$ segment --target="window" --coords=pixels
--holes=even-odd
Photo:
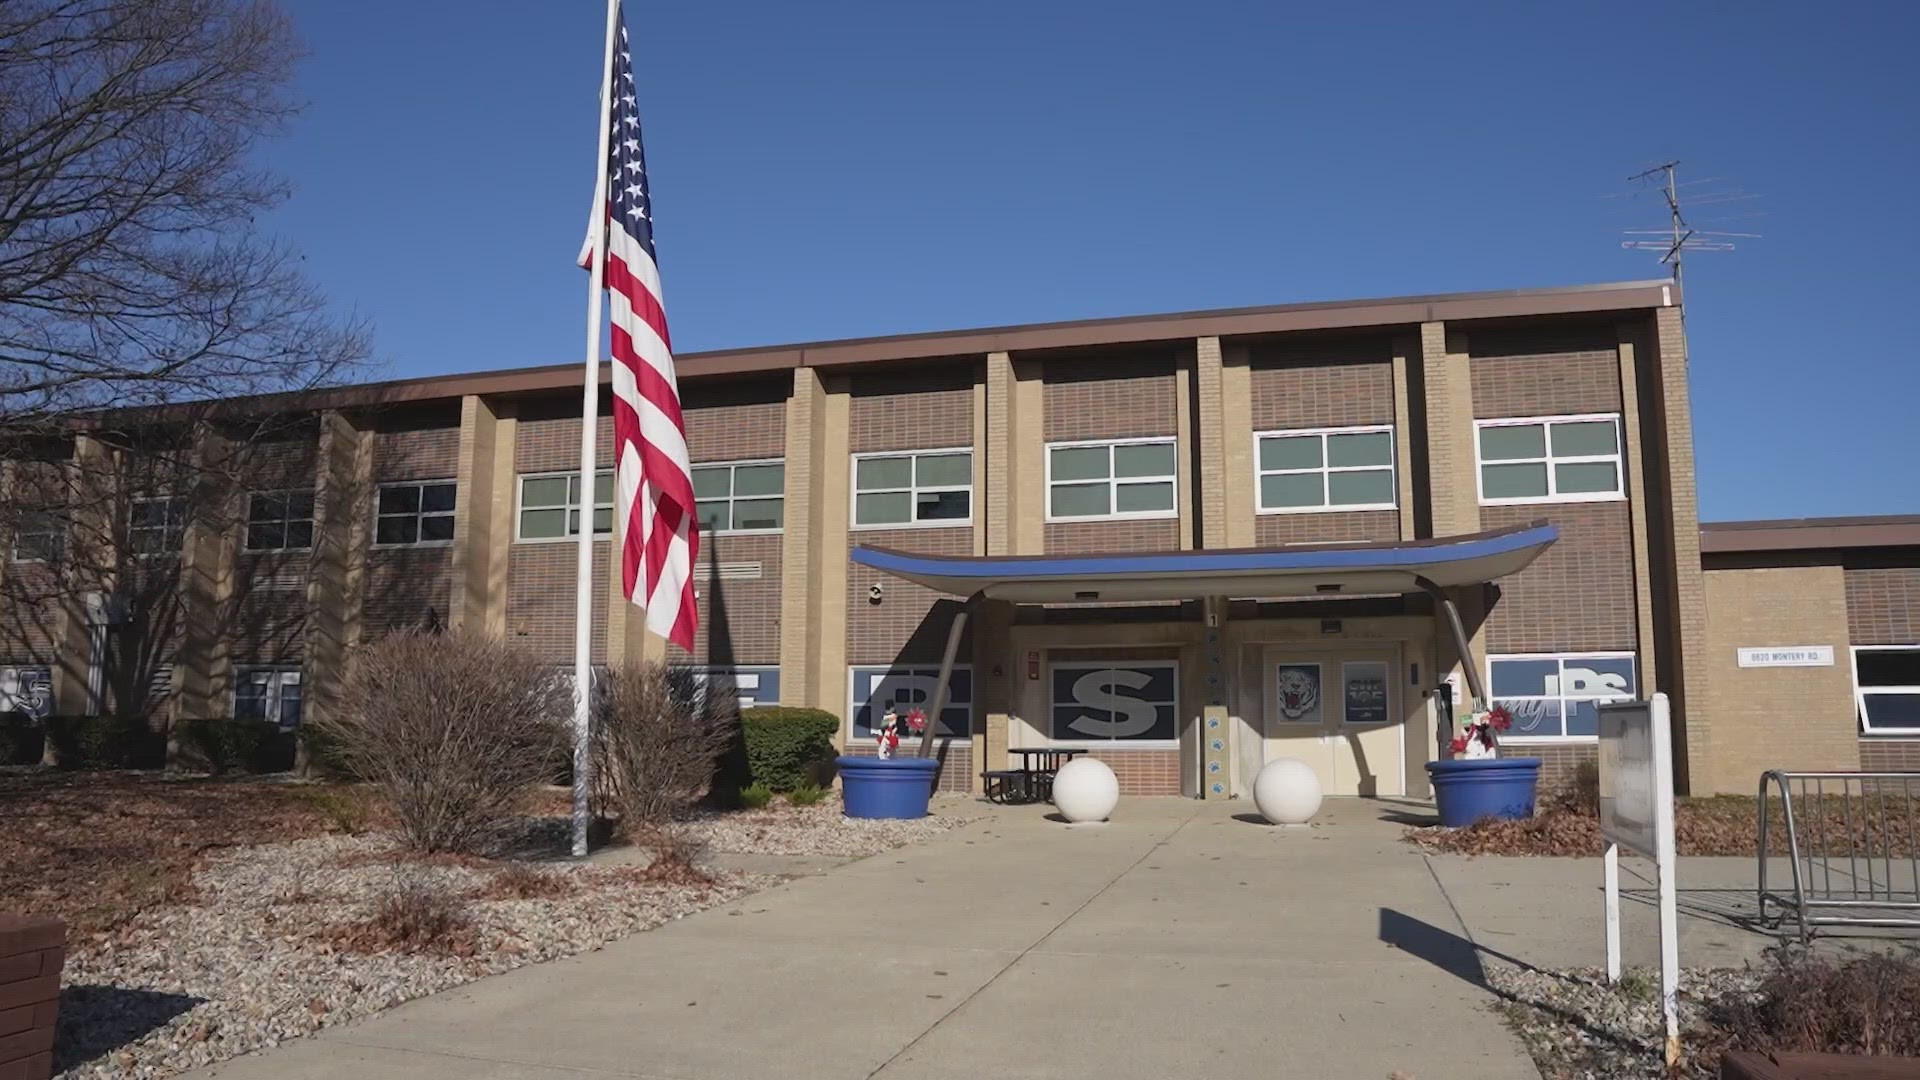
[[[1173,438],[1091,443],[1050,444],[1047,458],[1048,520],[1068,520],[1088,518],[1151,518],[1176,516],[1176,450]]]
[[[1632,653],[1597,653],[1593,654],[1545,655],[1537,654],[1489,657],[1488,667],[1491,696],[1513,715],[1513,727],[1503,738],[1519,740],[1598,737],[1598,703],[1630,699],[1635,695],[1635,659]]]
[[[448,544],[453,540],[457,484],[454,480],[382,484],[379,488],[376,503],[375,544],[383,546]]]
[[[1393,434],[1391,426],[1271,432],[1258,435],[1257,486],[1260,513],[1295,513],[1371,509],[1393,509],[1396,505]]]
[[[51,669],[43,666],[0,667],[0,714],[10,713],[19,714],[37,720],[45,720],[52,712]]]
[[[578,472],[521,476],[520,482],[520,502],[517,520],[517,539],[523,541],[561,540],[578,535],[580,510],[580,478]],[[603,470],[595,474],[592,526],[595,535],[612,533],[613,505],[613,474],[611,470]]]
[[[276,724],[283,730],[292,730],[299,725],[302,713],[301,672],[297,669],[274,667],[253,667],[236,669],[233,714],[236,719],[252,719]]]
[[[1621,445],[1618,414],[1476,421],[1478,445],[1480,500],[1483,504],[1600,501],[1623,498]]]
[[[178,496],[135,499],[129,507],[127,543],[129,551],[136,556],[179,555],[182,550],[188,513],[187,500]]]
[[[1920,734],[1920,645],[1900,646],[1855,646],[1852,651],[1857,712],[1863,732],[1879,734]]]
[[[972,454],[970,448],[854,455],[854,526],[964,525],[971,523]]]
[[[1173,662],[1132,662],[1113,664],[1089,663],[1060,663],[1050,667],[1050,738],[1066,743],[1089,742],[1170,743],[1176,739],[1177,665]]]
[[[775,666],[739,666],[735,667],[690,666],[676,669],[692,680],[697,701],[703,704],[710,697],[730,692],[740,709],[777,704],[779,700],[779,668]]]
[[[915,706],[930,711],[938,685],[939,667],[893,667],[875,666],[850,668],[850,693],[853,741],[872,745],[876,725],[880,725],[888,708],[896,710],[904,723],[904,715]],[[932,727],[937,737],[963,740],[970,739],[972,722],[972,671],[970,666],[956,664],[950,672],[947,703]],[[904,741],[911,736],[903,730],[901,736]]]
[[[65,515],[58,511],[21,511],[15,519],[11,558],[17,562],[58,562],[64,555],[67,527]]]
[[[782,528],[784,519],[784,463],[775,460],[693,466],[692,471],[693,485],[701,527],[708,533],[777,531]]]
[[[246,548],[251,551],[298,550],[311,548],[313,537],[314,495],[311,491],[292,492],[256,492],[249,496]]]

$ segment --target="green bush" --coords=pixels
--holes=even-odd
[[[53,742],[57,762],[63,769],[129,769],[162,767],[165,757],[165,738],[151,730],[144,719],[103,716],[51,716],[45,722],[46,737]]]
[[[278,727],[262,720],[218,717],[184,720],[179,725],[177,733],[182,747],[190,751],[197,761],[216,774],[237,769],[263,771],[262,759],[281,737]]]
[[[43,734],[40,726],[28,715],[18,712],[0,713],[0,765],[36,765],[42,760]]]
[[[741,789],[738,795],[740,804],[746,809],[758,809],[766,807],[772,800],[773,792],[763,784],[756,783]]]
[[[748,782],[778,792],[788,792],[809,783],[817,783],[820,771],[836,756],[834,740],[840,729],[839,718],[823,710],[774,706],[758,706],[741,711],[740,726],[744,741]]]
[[[828,789],[816,783],[810,781],[793,789],[788,795],[789,801],[796,806],[812,806],[822,801],[828,793]]]

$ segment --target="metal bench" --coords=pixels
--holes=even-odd
[[[991,802],[1006,804],[1031,801],[1032,795],[1028,772],[1019,768],[982,771],[985,797]]]

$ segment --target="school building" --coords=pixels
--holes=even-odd
[[[945,789],[967,791],[1019,747],[1078,746],[1110,763],[1128,794],[1243,795],[1265,760],[1306,759],[1329,793],[1421,797],[1453,714],[1487,696],[1517,716],[1502,752],[1540,756],[1556,771],[1593,757],[1598,702],[1663,691],[1672,696],[1681,791],[1751,791],[1762,767],[1920,768],[1920,517],[1708,524],[1698,522],[1682,297],[1668,280],[1237,309],[898,336],[684,355],[679,374],[702,522],[699,640],[691,654],[666,646],[616,594],[616,551],[600,540],[593,589],[595,661],[664,660],[731,683],[744,702],[818,706],[840,715],[849,750],[871,749],[871,725],[888,705],[928,707],[950,644],[953,670],[937,723]],[[150,711],[154,723],[243,714],[291,725],[327,707],[351,648],[408,623],[506,636],[563,665],[571,659],[576,529],[610,530],[611,483],[578,484],[580,368],[561,365],[340,388],[234,407],[274,414],[249,430],[248,453],[270,476],[216,492],[214,513],[163,492],[131,492],[112,582],[6,628],[0,689],[24,709]],[[40,532],[18,528],[5,574],[31,574],[72,526],[50,511]],[[194,453],[213,453],[223,434],[203,425]],[[601,420],[601,465],[611,466],[611,421]],[[63,453],[103,454],[84,436]]]

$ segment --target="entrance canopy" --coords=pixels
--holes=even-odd
[[[1415,541],[1368,542],[1204,551],[1045,556],[953,556],[921,554],[857,545],[851,551],[852,561],[944,593],[1027,603],[1053,603],[1186,600],[1217,596],[1248,599],[1284,597],[1397,594],[1484,583],[1524,569],[1558,537],[1556,527],[1543,521],[1509,529]]]

